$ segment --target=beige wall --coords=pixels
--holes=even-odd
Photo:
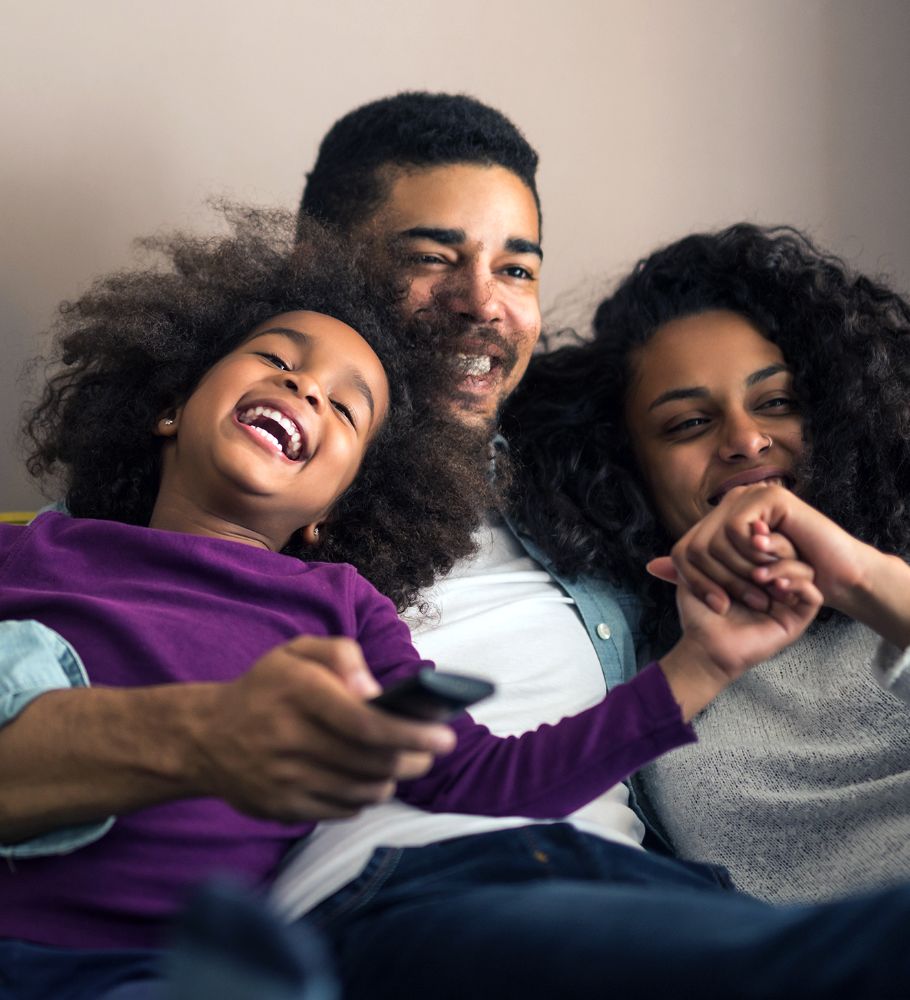
[[[910,172],[910,5],[903,0],[466,0],[453,4],[416,4],[411,0],[256,0],[120,0],[0,0],[0,325],[4,351],[0,377],[0,508],[30,507],[39,501],[12,447],[23,391],[16,377],[60,299],[76,295],[95,274],[130,263],[130,239],[159,228],[207,225],[203,201],[211,193],[292,207],[323,131],[342,113],[367,100],[408,88],[467,91],[512,115],[541,153],[546,255],[543,300],[560,317],[579,322],[599,293],[644,251],[684,232],[742,219],[797,223],[864,268],[888,275],[904,290],[910,289],[910,213],[903,185]]]

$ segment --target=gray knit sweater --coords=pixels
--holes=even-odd
[[[700,742],[671,752],[646,768],[637,781],[681,856],[727,865],[738,888],[774,902],[825,899],[910,878],[910,659],[855,622],[821,624],[789,648],[736,681],[693,721]]]

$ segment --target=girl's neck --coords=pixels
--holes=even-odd
[[[279,541],[268,532],[252,527],[248,518],[242,521],[222,511],[208,510],[179,496],[164,496],[159,493],[148,526],[157,529],[221,539],[266,549],[270,551],[279,551],[286,543],[287,539]]]

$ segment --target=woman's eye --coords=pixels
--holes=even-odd
[[[667,433],[671,435],[681,434],[688,431],[700,428],[710,421],[708,417],[701,416],[686,419],[667,428]]]
[[[331,400],[332,405],[352,426],[356,427],[356,422],[352,409],[343,403],[337,400]]]
[[[791,397],[782,396],[770,399],[761,404],[760,409],[769,410],[786,410],[789,412],[796,410],[798,407],[797,401]]]
[[[267,360],[276,367],[284,371],[291,371],[291,366],[279,356],[270,352],[256,352],[257,355]]]

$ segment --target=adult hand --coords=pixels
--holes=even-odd
[[[221,797],[243,813],[290,822],[353,816],[364,806],[383,801],[394,793],[396,781],[418,777],[428,770],[435,756],[454,748],[455,735],[447,726],[402,720],[368,705],[364,699],[379,692],[356,641],[343,638],[299,637],[264,654],[245,675],[228,684],[194,685],[187,716],[192,748],[186,765],[195,794]]]
[[[684,581],[678,580],[676,595],[683,635],[677,645],[659,661],[685,717],[689,719],[711,701],[723,689],[753,666],[762,662],[799,638],[814,618],[822,604],[822,595],[813,582],[811,568],[794,560],[789,560],[785,575],[776,576],[774,585],[782,594],[782,599],[771,596],[767,611],[757,611],[735,601],[722,613],[714,610],[693,594]]]
[[[782,486],[758,484],[731,490],[711,513],[698,522],[674,546],[670,554],[674,569],[697,597],[721,614],[728,609],[732,598],[756,610],[768,610],[773,596],[765,590],[782,572],[777,563],[799,559],[813,568],[816,584],[828,605],[841,608],[871,568],[870,564],[880,553],[859,541]],[[661,562],[650,568],[666,578],[667,566]]]

